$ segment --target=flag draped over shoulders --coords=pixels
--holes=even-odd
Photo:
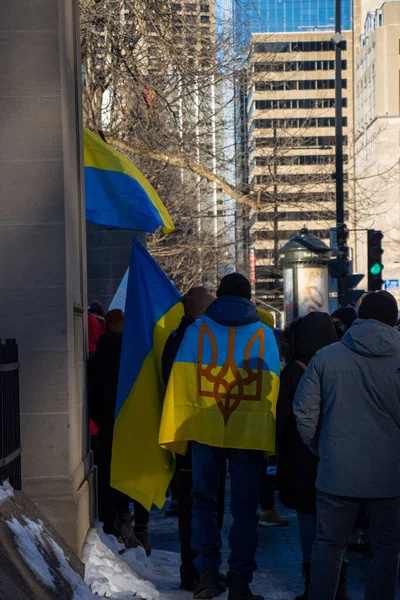
[[[257,322],[237,327],[221,325],[204,315],[187,329],[173,366],[165,398],[159,438],[160,445],[177,453],[185,454],[188,441],[195,441],[217,447],[262,450],[270,454],[275,453],[275,425],[280,369],[278,348],[272,331],[261,323]]]
[[[85,183],[86,215],[87,220],[104,226],[142,231],[153,233],[161,226],[165,235],[175,230],[170,215],[155,190],[146,178],[127,157],[113,148],[99,137],[85,128],[84,133],[84,161]]]
[[[169,334],[177,328],[183,314],[183,308],[180,295],[162,270],[138,240],[134,237],[128,280],[122,350],[118,388],[114,433],[111,472],[111,485],[139,502],[150,511],[153,503],[161,508],[165,501],[165,495],[173,473],[174,460],[172,454],[158,446],[158,437],[163,401],[163,388],[161,370],[162,353]]]

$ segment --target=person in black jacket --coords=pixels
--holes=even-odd
[[[318,459],[303,442],[298,432],[293,409],[293,401],[297,387],[309,363],[316,352],[326,346],[339,340],[330,316],[325,313],[313,312],[289,326],[283,333],[280,342],[281,353],[287,363],[281,374],[281,384],[277,407],[277,418],[276,427],[278,456],[277,473],[277,486],[280,491],[280,499],[287,508],[296,509],[298,517],[303,558],[303,572],[305,580],[305,593],[299,597],[295,600],[307,600],[311,562],[311,552],[316,532],[316,481],[318,465]],[[345,594],[336,598],[345,598]]]
[[[132,501],[129,497],[110,486],[111,462],[114,422],[122,344],[122,336],[124,320],[123,310],[115,309],[108,312],[105,318],[105,333],[99,337],[93,364],[91,391],[89,398],[89,406],[90,416],[98,426],[97,444],[93,449],[95,463],[98,469],[98,508],[99,518],[103,523],[103,528],[105,532],[122,538],[126,548],[141,546],[145,549],[147,556],[152,552],[148,542],[148,532],[149,512],[137,501],[133,501],[135,513],[133,529],[129,506]]]
[[[336,330],[339,339],[340,341],[346,332],[357,318],[357,312],[351,307],[343,307],[338,309],[332,313],[331,318]]]
[[[192,501],[191,495],[192,481],[192,473],[191,452],[187,451],[186,456],[176,455],[176,466],[174,478],[174,485],[178,506],[179,531],[181,547],[181,565],[180,569],[181,583],[181,588],[190,591],[194,590],[199,574],[193,563],[195,555],[192,549],[191,539]],[[167,385],[174,361],[187,329],[198,318],[203,314],[214,299],[204,287],[194,287],[183,297],[184,315],[178,328],[168,338],[162,357],[162,366],[163,382]],[[218,494],[218,527],[222,530],[224,510],[225,473],[221,473]]]

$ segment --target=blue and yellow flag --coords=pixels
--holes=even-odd
[[[181,454],[185,454],[188,441],[194,441],[216,447],[262,450],[269,454],[275,454],[275,432],[276,406],[279,390],[280,365],[277,345],[272,331],[260,322],[236,327],[220,325],[205,315],[187,329],[173,366],[166,393],[160,430],[159,442],[162,447]]]
[[[111,485],[139,502],[149,510],[154,502],[160,509],[165,502],[166,492],[173,473],[174,461],[171,453],[159,447],[158,438],[163,402],[163,387],[161,369],[162,353],[169,334],[178,327],[183,313],[183,308],[180,295],[162,270],[138,240],[134,238],[129,272],[121,359],[114,432],[111,472]]]
[[[165,235],[175,230],[170,215],[155,190],[141,172],[124,155],[113,148],[87,129],[84,129],[84,160],[85,182],[86,214],[87,220],[104,226],[148,232],[153,233],[161,226]]]

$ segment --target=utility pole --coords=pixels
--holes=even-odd
[[[336,169],[335,173],[336,191],[336,228],[331,229],[331,234],[337,257],[331,260],[329,264],[329,272],[331,277],[337,280],[337,294],[339,306],[346,306],[357,301],[364,291],[354,288],[365,276],[351,273],[351,266],[349,258],[348,236],[349,232],[344,222],[345,218],[344,203],[344,178],[343,155],[343,112],[342,89],[342,53],[343,39],[341,31],[341,0],[335,0],[335,34],[332,39],[335,46],[335,123]]]
[[[344,225],[344,186],[343,163],[343,130],[342,87],[342,45],[341,24],[341,0],[336,0],[335,7],[335,35],[332,40],[335,45],[335,127],[336,149],[336,216],[337,226]]]

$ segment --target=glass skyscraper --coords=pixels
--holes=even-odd
[[[234,30],[240,45],[247,45],[252,33],[275,33],[280,32],[287,33],[292,32],[333,31],[335,27],[335,0],[232,0],[232,13]],[[350,30],[352,26],[352,0],[342,0],[342,31]]]

